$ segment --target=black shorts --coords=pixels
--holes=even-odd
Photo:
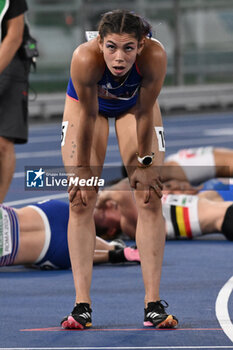
[[[11,139],[15,143],[26,143],[28,138],[28,86],[29,66],[28,62],[22,60],[16,55],[10,64],[4,71],[0,76],[0,136]]]

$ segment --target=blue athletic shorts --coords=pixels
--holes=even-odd
[[[201,191],[200,192],[213,190],[214,191],[215,191],[222,197],[224,201],[233,201],[233,186],[231,183],[230,185],[230,180],[227,180],[224,182],[218,179],[213,179],[206,181],[203,185],[203,187]]]
[[[68,248],[67,233],[68,222],[69,216],[69,205],[64,202],[56,200],[47,200],[49,201],[34,204],[30,207],[35,207],[42,211],[46,215],[43,215],[45,224],[46,234],[46,239],[44,249],[42,250],[43,254],[36,262],[35,265],[41,268],[46,269],[67,269],[71,267]]]

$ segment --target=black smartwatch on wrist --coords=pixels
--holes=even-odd
[[[150,166],[152,163],[154,156],[154,154],[153,151],[151,155],[147,155],[143,157],[139,157],[138,153],[137,155],[137,159],[139,163],[145,166]]]

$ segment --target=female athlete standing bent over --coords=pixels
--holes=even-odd
[[[68,173],[72,172],[80,179],[88,179],[94,176],[100,177],[107,147],[108,131],[108,118],[115,118],[115,125],[121,156],[129,176],[131,187],[135,189],[135,198],[138,210],[136,241],[140,253],[142,272],[145,289],[145,310],[144,325],[160,328],[173,328],[179,323],[175,317],[166,313],[165,308],[169,305],[160,301],[159,290],[165,240],[165,229],[161,206],[162,186],[159,175],[159,170],[163,162],[165,149],[161,115],[157,100],[166,72],[166,54],[162,45],[156,40],[150,39],[151,26],[137,14],[122,10],[116,10],[104,14],[98,27],[99,35],[88,42],[80,45],[74,52],[71,64],[71,77],[68,87],[63,122],[62,152],[64,164]],[[92,327],[90,290],[92,275],[93,255],[95,247],[95,230],[93,214],[98,189],[71,185],[68,190],[70,203],[70,212],[68,228],[68,237],[69,249],[76,293],[76,304],[70,315],[65,317],[61,322],[62,328],[75,328],[82,329]]]

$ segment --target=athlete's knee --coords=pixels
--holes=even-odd
[[[97,196],[95,191],[93,190],[88,190],[84,193],[86,194],[81,196],[80,191],[77,191],[72,201],[70,199],[70,208],[72,212],[78,215],[84,215],[90,213],[92,213],[94,210],[95,205]]]
[[[155,191],[151,189],[149,193],[149,194],[149,198],[145,198],[148,196],[148,194],[146,194],[144,190],[136,190],[135,193],[135,197],[138,209],[138,210],[142,210],[151,211],[154,213],[155,213],[161,209],[162,203],[161,205],[161,200],[155,192]]]

